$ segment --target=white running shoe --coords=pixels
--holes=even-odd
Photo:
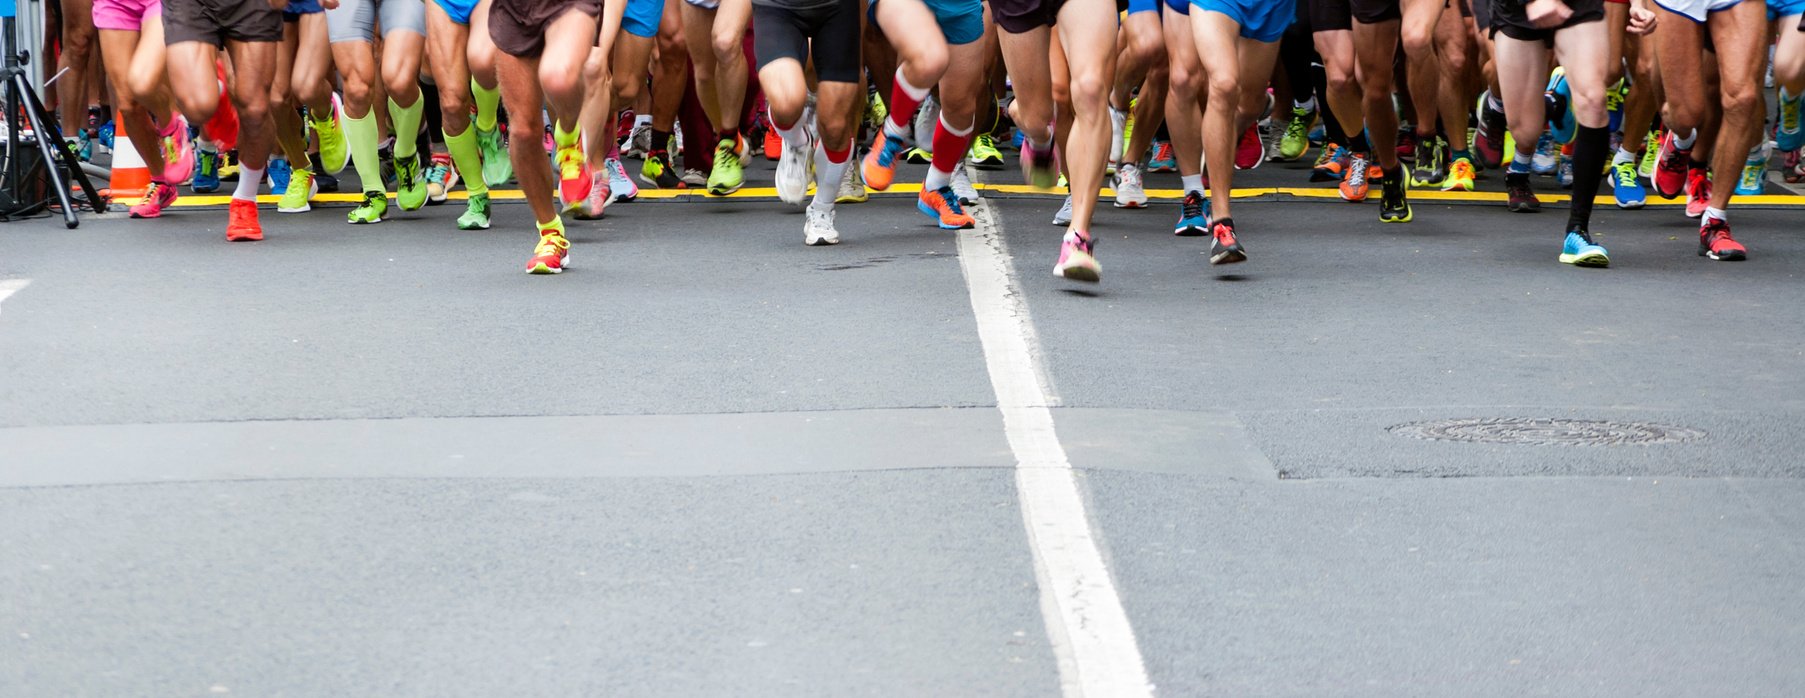
[[[970,206],[978,203],[980,195],[973,185],[966,171],[965,160],[961,159],[952,172],[950,183],[962,206]]]
[[[934,96],[930,94],[924,101],[915,116],[913,122],[913,132],[915,147],[925,152],[931,153],[934,132],[940,118],[941,108]]]
[[[686,168],[681,177],[681,181],[690,188],[702,188],[706,187],[708,174],[698,169],[692,168]]]
[[[803,128],[799,143],[785,140],[775,175],[775,184],[779,198],[786,203],[793,205],[804,205],[810,179],[809,171],[813,161],[814,141],[809,129]]]
[[[1149,201],[1143,187],[1142,175],[1138,166],[1133,163],[1120,163],[1115,175],[1115,206],[1119,208],[1144,208]]]
[[[805,244],[809,246],[821,246],[839,244],[839,235],[834,226],[834,211],[832,205],[823,205],[816,203],[810,203],[806,209],[805,236]]]
[[[1112,130],[1112,136],[1108,162],[1111,169],[1119,167],[1118,163],[1122,159],[1124,148],[1124,136],[1127,113],[1111,106],[1108,111]]]
[[[1052,220],[1052,225],[1064,227],[1069,225],[1073,218],[1073,201],[1072,196],[1068,195],[1064,200],[1061,207]]]
[[[604,163],[604,169],[607,175],[611,193],[610,203],[619,202],[631,202],[637,199],[639,187],[632,177],[628,175],[621,160],[617,158],[607,158]]]

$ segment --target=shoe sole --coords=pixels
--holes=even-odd
[[[1407,207],[1403,215],[1401,216],[1381,214],[1380,219],[1381,223],[1410,223],[1413,219],[1413,210]]]
[[[1100,275],[1095,269],[1078,266],[1063,268],[1057,268],[1053,271],[1055,276],[1069,280],[1090,283],[1100,283]]]
[[[1115,208],[1132,209],[1138,209],[1145,208],[1148,202],[1144,201],[1129,201],[1125,202],[1118,200],[1114,204]]]
[[[305,213],[311,210],[310,204],[304,204],[298,208],[289,208],[279,207],[276,209],[278,213],[290,214],[291,213]]]
[[[1746,253],[1740,252],[1735,252],[1721,255],[1712,253],[1707,249],[1702,248],[1699,252],[1699,255],[1714,261],[1746,261]]]
[[[1607,256],[1594,254],[1584,255],[1573,255],[1562,253],[1559,257],[1559,261],[1566,264],[1583,267],[1601,268],[1609,266],[1609,260]]]
[[[1211,265],[1223,265],[1243,262],[1247,260],[1247,256],[1243,251],[1237,250],[1226,250],[1222,252],[1214,255],[1210,259]]]
[[[1181,228],[1175,228],[1174,235],[1180,237],[1201,237],[1207,235],[1207,225],[1200,227],[1192,226],[1188,226]]]

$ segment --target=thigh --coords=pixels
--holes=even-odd
[[[1072,72],[1074,77],[1081,73],[1090,74],[1113,75],[1116,56],[1115,5],[1111,0],[1067,0],[1058,12],[1058,24],[1054,25],[1069,66],[1078,68]]]
[[[141,41],[140,32],[110,29],[99,29],[98,33],[101,57],[105,73],[115,92],[130,95],[130,85],[129,74]]]
[[[715,62],[712,37],[713,27],[717,10],[710,8],[699,7],[687,0],[683,0],[680,11],[684,39],[689,51],[692,62],[699,66],[710,67],[710,73]]]
[[[859,83],[862,74],[861,53],[861,2],[857,0],[841,0],[829,14],[821,19],[813,34],[811,57],[814,61],[816,75],[820,82]]]
[[[468,90],[468,46],[472,31],[471,27],[457,22],[438,2],[432,2],[425,9],[428,61],[435,82],[441,90]]]
[[[277,61],[277,43],[264,41],[227,41],[226,51],[236,74],[229,89],[235,105],[241,107],[245,105],[266,103],[268,95],[267,87],[272,81]]]
[[[1756,2],[1741,2],[1736,5],[1710,14],[1707,26],[1717,53],[1721,84],[1751,86],[1759,90],[1766,59],[1767,39],[1767,22],[1764,4]]]
[[[1607,26],[1608,21],[1590,21],[1559,29],[1554,36],[1554,50],[1557,61],[1563,66],[1568,78],[1575,86],[1588,85],[1601,90],[1605,86],[1609,65],[1610,30]]]

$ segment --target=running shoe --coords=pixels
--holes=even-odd
[[[780,160],[783,148],[783,138],[776,128],[766,127],[764,131],[762,141],[762,151],[766,160],[771,161]]]
[[[1805,96],[1793,96],[1785,94],[1783,89],[1779,101],[1775,137],[1776,146],[1783,152],[1795,151],[1805,146],[1805,126],[1801,124],[1805,119],[1802,115],[1802,106],[1805,106]]]
[[[878,94],[875,81],[869,81],[867,85],[867,97],[865,113],[865,126],[869,129],[875,131],[881,130],[888,115],[888,109],[882,97]]]
[[[228,221],[226,232],[226,240],[230,242],[245,241],[258,241],[263,239],[263,233],[259,220],[257,204],[253,201],[234,198],[229,202]]]
[[[533,256],[529,260],[526,266],[526,273],[538,275],[562,273],[568,265],[570,242],[561,232],[554,230],[540,231],[540,240],[535,247]]]
[[[482,159],[482,179],[489,188],[496,188],[505,185],[513,178],[513,170],[507,146],[503,139],[503,135],[498,124],[496,129],[477,129],[477,139]]]
[[[738,190],[743,185],[743,168],[740,158],[739,144],[736,140],[721,139],[716,145],[713,161],[713,168],[707,180],[708,192],[716,196],[726,196]]]
[[[839,243],[839,235],[835,226],[835,212],[833,207],[812,202],[806,207],[805,233],[805,245],[810,246],[833,245]],[[850,170],[856,168],[846,168]]]
[[[417,152],[414,156],[396,158],[396,168],[397,189],[396,200],[399,207],[405,211],[417,210],[424,206],[428,197],[428,189],[421,167],[421,159]]]
[[[1448,176],[1448,144],[1438,136],[1419,141],[1416,160],[1410,174],[1412,185],[1420,187],[1439,187]]]
[[[1244,249],[1238,241],[1231,218],[1221,218],[1210,224],[1211,244],[1209,253],[1211,265],[1223,265],[1246,261],[1247,257]]]
[[[1691,169],[1688,174],[1686,215],[1690,218],[1700,218],[1709,204],[1712,184],[1707,169]]]
[[[1608,254],[1604,248],[1593,241],[1588,231],[1581,227],[1576,227],[1568,232],[1565,237],[1563,250],[1559,257],[1561,263],[1585,267],[1607,267],[1609,263]]]
[[[349,153],[348,142],[342,128],[342,103],[338,93],[332,93],[330,100],[330,113],[326,119],[311,120],[317,138],[324,172],[335,174],[342,172],[349,162]],[[502,158],[505,162],[506,154],[503,150]]]
[[[906,162],[912,164],[929,164],[932,160],[932,153],[917,147],[910,147],[903,155],[902,159]]]
[[[1051,189],[1056,185],[1059,174],[1054,149],[1054,145],[1050,142],[1043,147],[1038,147],[1025,140],[1021,151],[1020,162],[1025,182],[1034,187],[1042,189]]]
[[[1505,139],[1508,132],[1508,125],[1503,113],[1489,106],[1489,90],[1480,96],[1476,109],[1480,116],[1473,145],[1482,165],[1487,168],[1498,168],[1503,164]]]
[[[91,137],[86,130],[81,130],[75,139],[66,139],[70,148],[76,151],[78,159],[83,162],[90,162],[92,158],[94,142],[98,137]]]
[[[1700,231],[1699,255],[1718,261],[1741,261],[1746,259],[1747,251],[1745,247],[1733,239],[1726,220],[1715,218],[1706,220]]]
[[[707,173],[695,168],[685,168],[680,178],[680,182],[687,188],[698,188],[705,187],[707,182]]]
[[[632,202],[636,200],[640,190],[637,185],[627,173],[621,159],[611,156],[604,161],[604,169],[610,190],[611,202]]]
[[[1769,156],[1766,143],[1762,142],[1756,145],[1751,151],[1741,172],[1734,194],[1740,196],[1752,196],[1764,193]]]
[[[1294,106],[1292,110],[1291,117],[1279,142],[1278,159],[1285,162],[1295,161],[1301,158],[1310,145],[1309,132],[1316,115],[1314,109]]]
[[[310,171],[314,173],[314,180],[320,192],[325,193],[339,192],[340,182],[338,178],[330,173],[326,172],[318,152],[310,153]]]
[[[1207,201],[1200,191],[1187,191],[1181,203],[1181,215],[1174,228],[1174,235],[1184,237],[1205,236],[1209,227],[1209,221],[1205,208]]]
[[[973,141],[968,159],[972,166],[982,170],[1000,170],[1006,165],[1002,154],[996,146],[994,137],[989,133],[978,135]]]
[[[1380,222],[1393,223],[1406,223],[1413,220],[1413,212],[1409,204],[1407,194],[1407,175],[1400,169],[1396,176],[1381,176],[1380,181],[1382,193],[1379,216]]]
[[[1110,105],[1108,111],[1111,127],[1111,139],[1107,167],[1113,171],[1119,165],[1124,149],[1127,113]]]
[[[1238,144],[1234,162],[1236,169],[1249,170],[1257,168],[1265,159],[1265,147],[1259,133],[1257,124],[1251,124],[1242,134]]]
[[[1507,196],[1507,209],[1514,213],[1535,213],[1540,211],[1540,203],[1534,192],[1530,182],[1530,175],[1526,173],[1507,173],[1505,177],[1505,185]]]
[[[1064,199],[1061,206],[1052,219],[1051,224],[1057,226],[1068,226],[1071,222],[1073,218],[1073,199],[1071,195],[1067,195]]]
[[[802,135],[795,143],[784,142],[775,175],[775,185],[780,200],[793,205],[804,204],[810,179],[810,172],[815,144],[811,128],[799,129]]]
[[[269,178],[271,193],[280,196],[286,192],[292,173],[292,169],[286,158],[271,158],[266,164],[266,173]]]
[[[1652,184],[1662,141],[1662,137],[1659,131],[1651,128],[1646,137],[1641,157],[1638,164],[1638,174],[1641,179]]]
[[[890,186],[894,178],[897,158],[911,146],[906,137],[892,136],[881,131],[876,137],[870,149],[860,164],[866,185],[875,191],[886,191]]]
[[[976,221],[963,211],[957,194],[950,185],[931,191],[924,189],[919,193],[917,208],[923,214],[935,219],[941,229],[951,230],[968,229],[974,227]]]
[[[191,139],[185,117],[178,113],[174,117],[177,121],[174,135],[160,139],[165,162],[164,176],[166,181],[174,186],[187,183],[194,174],[196,155],[194,145]]]
[[[1471,160],[1464,157],[1453,159],[1447,175],[1442,184],[1442,191],[1472,192],[1476,189],[1476,174],[1474,166]]]
[[[1551,134],[1545,130],[1539,138],[1532,162],[1532,172],[1539,176],[1553,176],[1558,168],[1558,158],[1559,150]]]
[[[1638,178],[1635,165],[1631,162],[1618,162],[1613,164],[1609,176],[1617,206],[1622,209],[1639,209],[1645,206],[1647,192]]]
[[[221,152],[219,160],[218,175],[220,182],[237,182],[239,174],[239,165],[235,158],[235,151],[229,152]]]
[[[442,154],[434,153],[431,158],[431,163],[424,175],[427,191],[427,205],[441,205],[447,201],[450,190],[456,185],[457,177],[448,154]]]
[[[575,212],[588,194],[592,181],[591,172],[580,147],[573,143],[570,147],[556,148],[556,161],[559,183],[559,190],[564,212]]]
[[[1094,241],[1087,233],[1076,230],[1069,230],[1062,240],[1061,252],[1054,269],[1054,275],[1071,280],[1096,284],[1100,279],[1100,266],[1094,256]]]
[[[1124,162],[1120,163],[1114,176],[1115,206],[1119,208],[1131,208],[1135,209],[1144,208],[1147,204],[1148,198],[1144,190],[1142,175],[1138,166],[1133,163]]]
[[[1606,105],[1608,117],[1607,130],[1615,136],[1619,136],[1623,117],[1623,110],[1627,100],[1629,89],[1629,79],[1627,75],[1621,77],[1606,90]]]
[[[1570,143],[1576,135],[1577,124],[1574,111],[1570,106],[1571,100],[1571,90],[1563,67],[1556,67],[1553,71],[1546,92],[1553,98],[1548,101],[1552,107],[1549,119],[1552,126],[1550,134],[1555,142],[1562,144]]]
[[[153,182],[148,185],[140,202],[130,207],[129,212],[130,217],[140,219],[158,218],[164,209],[173,204],[179,196],[178,187],[172,184]]]
[[[1670,131],[1661,140],[1655,173],[1652,181],[1655,192],[1664,198],[1671,199],[1679,197],[1684,193],[1687,183],[1691,149],[1680,149],[1674,146],[1674,136]]]
[[[839,204],[865,203],[869,198],[868,189],[860,173],[861,167],[846,167],[834,203]]]
[[[645,154],[651,150],[652,127],[650,122],[636,122],[630,129],[627,137],[624,143],[626,147],[624,157],[631,158],[643,158]]]
[[[905,155],[906,161],[913,164],[928,164],[932,159],[932,140],[934,131],[940,119],[941,107],[934,95],[929,94],[913,117],[909,134],[914,145]]]
[[[1556,176],[1558,185],[1564,189],[1572,189],[1574,182],[1573,159],[1564,153],[1559,158],[1559,162]]]
[[[1414,128],[1411,124],[1400,123],[1397,133],[1396,146],[1397,158],[1402,162],[1414,163],[1418,141]]]
[[[1148,161],[1147,172],[1156,173],[1177,172],[1177,164],[1175,151],[1170,141],[1156,138],[1152,141],[1151,154]]]
[[[592,180],[588,191],[581,205],[573,213],[573,217],[580,220],[596,220],[604,217],[606,208],[612,200],[609,177],[604,169],[600,170],[592,170],[591,175]]]
[[[1349,159],[1350,153],[1346,148],[1334,143],[1328,143],[1321,149],[1312,169],[1310,182],[1325,182],[1341,180]]]
[[[640,178],[646,185],[654,189],[676,189],[682,185],[682,181],[675,173],[669,161],[669,154],[663,150],[653,150],[647,152],[642,163]]]
[[[365,191],[363,200],[360,204],[347,214],[347,222],[351,224],[374,224],[382,222],[388,211],[388,201],[386,192],[380,191]]]
[[[211,193],[217,191],[220,187],[221,182],[219,172],[221,157],[219,151],[204,146],[196,147],[196,164],[191,183],[191,189],[196,193]]]
[[[973,185],[965,168],[965,163],[962,161],[955,166],[950,179],[951,186],[957,195],[962,205],[969,206],[977,204],[980,199],[980,195]]]
[[[311,210],[310,200],[318,194],[319,187],[313,172],[307,168],[293,171],[287,187],[277,206],[277,213],[303,213]]]
[[[467,200],[465,212],[459,216],[456,222],[457,227],[461,230],[485,230],[491,227],[491,210],[490,195],[486,193],[470,194]]]
[[[1368,197],[1370,181],[1378,170],[1377,166],[1369,161],[1365,153],[1351,153],[1344,176],[1339,186],[1341,198],[1349,202],[1362,202]]]
[[[1798,183],[1805,180],[1805,159],[1801,159],[1801,151],[1788,151],[1783,161],[1783,178],[1788,183]]]

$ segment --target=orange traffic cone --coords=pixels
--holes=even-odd
[[[119,126],[115,131],[115,143],[113,147],[112,174],[108,187],[109,192],[108,196],[114,200],[128,200],[133,203],[142,198],[151,181],[151,175],[146,164],[134,146],[125,128]],[[115,124],[123,123],[115,112]]]

